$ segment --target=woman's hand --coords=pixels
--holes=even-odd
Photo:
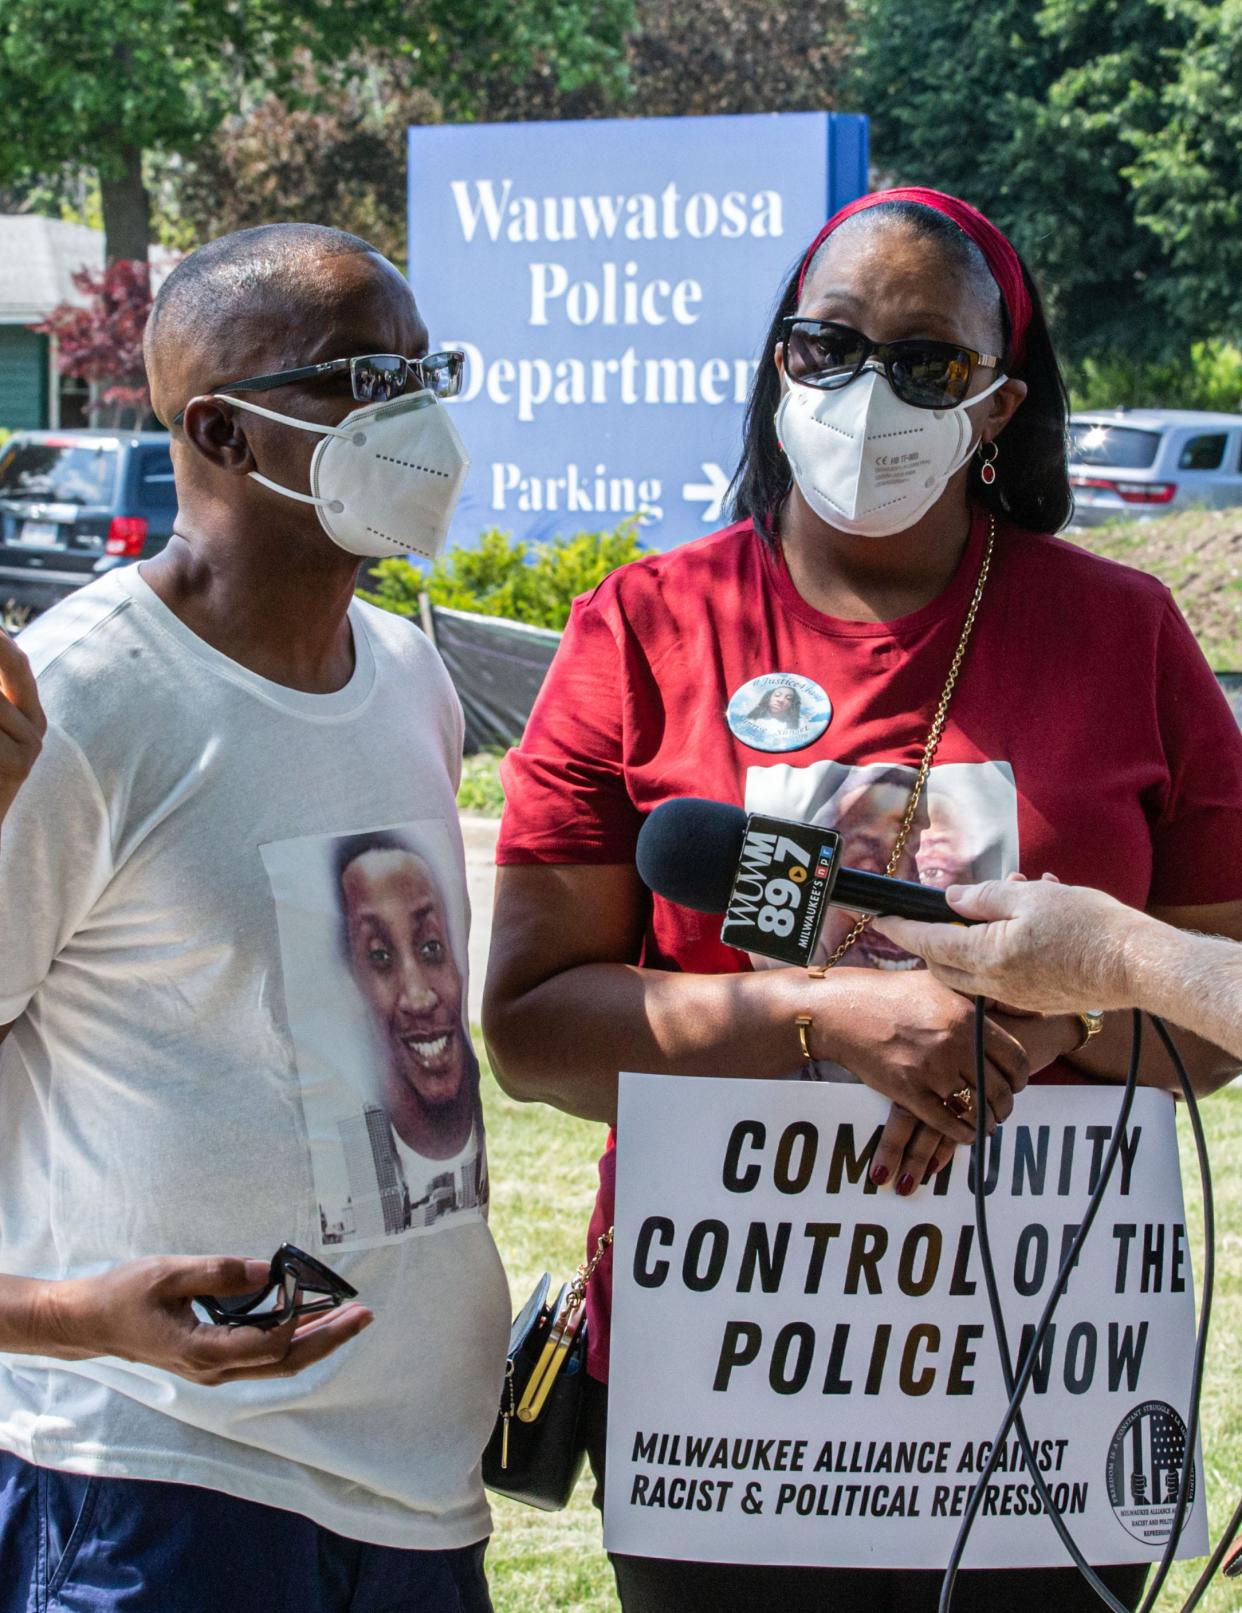
[[[938,983],[926,972],[853,970],[837,974],[835,984],[839,997],[831,1048],[819,1054],[834,1059],[871,1088],[891,1098],[906,1116],[951,1142],[968,1144],[974,1141],[973,1100],[947,1103],[964,1088],[974,1094],[974,1004]],[[1014,1094],[1025,1087],[1030,1071],[1028,1056],[1017,1038],[989,1016],[985,1021],[984,1045],[989,1132],[1012,1112]],[[880,1163],[891,1171],[895,1162],[889,1148]],[[891,1141],[895,1148],[899,1133],[895,1127]]]
[[[877,1187],[892,1179],[896,1191],[903,1196],[924,1185],[950,1162],[958,1141],[945,1135],[943,1128],[927,1126],[899,1104],[894,1103],[872,1161],[871,1176]],[[1029,1072],[1033,1075],[1075,1047],[1081,1035],[1077,1019],[1064,1016],[1045,1017],[995,1006],[990,1007],[989,1021],[1010,1035],[1025,1051]],[[973,1051],[972,1044],[972,1067],[968,1084],[974,1090]]]
[[[47,724],[39,700],[35,680],[25,655],[0,628],[0,823],[32,768],[39,753]]]
[[[926,1125],[918,1120],[899,1104],[893,1104],[871,1163],[870,1176],[877,1188],[892,1180],[895,1192],[904,1197],[926,1184],[950,1161],[958,1145],[957,1141],[946,1137],[941,1130]]]

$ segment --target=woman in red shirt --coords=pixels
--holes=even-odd
[[[865,1082],[894,1101],[872,1177],[908,1195],[973,1136],[969,1102],[972,1008],[881,937],[839,916],[827,935],[826,976],[765,966],[722,945],[716,921],[650,896],[636,876],[633,847],[644,815],[666,799],[696,794],[842,830],[845,862],[940,884],[1021,872],[1096,886],[1183,927],[1242,937],[1242,737],[1191,635],[1162,584],[1051,537],[1069,517],[1065,392],[1035,290],[1009,242],[972,207],[933,191],[887,191],[854,202],[826,225],[783,292],[751,395],[733,527],[623,568],[578,602],[520,747],[507,758],[496,914],[484,1023],[498,1078],[509,1092],[612,1124],[620,1069],[776,1079],[796,1071]],[[935,1610],[939,1574],[727,1566],[614,1557],[623,1606],[630,1609]],[[1120,1081],[1129,1051],[1128,1015],[1019,1018],[993,1010],[987,1024],[989,1119],[1004,1120],[1027,1079]],[[960,1575],[954,1610],[1088,1609],[1100,1605],[1074,1569]],[[590,1290],[592,1459],[601,1480],[611,1273],[605,1261]],[[1185,1053],[1199,1090],[1212,1091],[1237,1071],[1228,1054],[1185,1035]],[[1143,1565],[1103,1569],[1115,1596],[1135,1607],[1147,1574]],[[612,1134],[590,1241],[612,1223]],[[1142,1079],[1170,1084],[1161,1052],[1146,1052]]]

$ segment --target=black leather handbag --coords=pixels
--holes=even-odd
[[[585,1298],[587,1285],[612,1237],[611,1229],[601,1237],[592,1260],[581,1267],[573,1284],[564,1284],[552,1298],[550,1275],[543,1274],[512,1326],[498,1418],[482,1459],[483,1481],[488,1488],[511,1499],[551,1512],[566,1506],[584,1465],[586,1453],[580,1418],[586,1371],[587,1333]]]

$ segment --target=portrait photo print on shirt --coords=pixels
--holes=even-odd
[[[260,849],[276,908],[286,1004],[305,1121],[322,1250],[370,1247],[486,1214],[488,1183],[479,1094],[479,1066],[471,1044],[466,1013],[467,920],[452,837],[443,821],[434,820],[269,843]]]
[[[952,884],[1002,878],[1019,868],[1017,793],[1011,764],[999,761],[934,765],[924,789],[896,876],[942,890]],[[841,861],[849,867],[884,874],[915,784],[916,767],[897,763],[877,763],[854,766],[831,760],[800,767],[788,764],[750,767],[746,775],[745,810],[835,829],[842,835]],[[849,966],[906,969],[925,965],[868,927],[844,960]],[[815,961],[824,963],[849,932],[856,916],[845,909],[831,908],[825,918]],[[754,957],[755,966],[770,967],[770,962]]]

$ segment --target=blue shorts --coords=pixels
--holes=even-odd
[[[116,1478],[89,1478],[34,1466],[0,1451],[0,1613],[263,1613],[492,1613],[483,1564],[486,1540],[460,1550],[418,1551],[372,1545],[338,1536],[297,1514],[192,1485]]]

